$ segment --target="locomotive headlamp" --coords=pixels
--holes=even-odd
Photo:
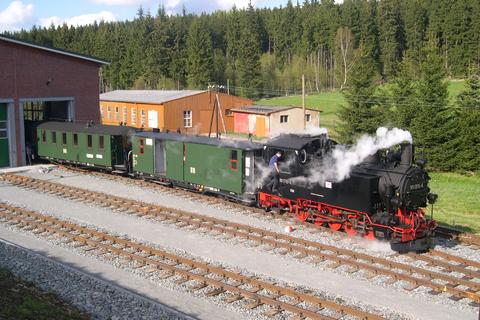
[[[438,197],[438,195],[434,193],[428,193],[427,198],[429,204],[433,204],[437,201]]]

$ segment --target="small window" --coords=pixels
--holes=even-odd
[[[229,165],[230,169],[234,171],[238,171],[238,154],[237,150],[231,150],[230,157]]]
[[[87,135],[87,146],[88,148],[92,148],[93,145],[92,140],[93,142],[92,138],[92,135]]]
[[[280,118],[280,123],[287,123],[288,121],[288,115],[281,115]]]
[[[63,145],[67,145],[67,133],[63,132],[62,135],[62,143]]]
[[[46,143],[46,132],[45,130],[41,130],[42,143]]]
[[[134,125],[136,124],[136,109],[134,108],[132,108],[131,113],[131,124]]]
[[[311,114],[305,114],[305,120],[306,122],[310,122],[311,120]]]
[[[117,121],[118,123],[119,119],[119,110],[118,106],[116,107],[115,108],[115,121]]]
[[[98,142],[99,140],[99,149],[104,149],[104,137],[103,135],[98,137],[99,138]]]
[[[104,119],[104,110],[103,106],[100,107],[101,119]]]
[[[73,136],[73,142],[74,146],[78,146],[78,134],[74,133]]]
[[[184,111],[183,112],[183,118],[184,122],[183,123],[186,128],[192,127],[192,111],[190,110],[186,110]]]
[[[144,154],[144,139],[139,139],[139,143],[140,143],[139,147],[140,151],[140,154]]]
[[[127,123],[127,108],[125,105],[122,110],[122,121],[124,124],[125,126]]]
[[[54,131],[51,132],[51,137],[52,143],[54,143],[55,145],[56,141],[56,132]]]
[[[111,120],[111,108],[109,105],[107,108],[107,119],[110,120]]]
[[[141,126],[144,127],[145,127],[145,111],[143,108],[141,111]]]

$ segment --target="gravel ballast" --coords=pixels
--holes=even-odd
[[[43,290],[56,292],[63,299],[90,315],[92,319],[160,319],[194,319],[188,316],[147,299],[125,289],[120,288],[66,265],[8,241],[0,239],[0,265],[10,270],[16,276],[26,280],[32,282]]]
[[[247,248],[247,244],[236,244],[220,239],[211,239],[210,235],[200,235],[136,217],[118,213],[113,213],[109,210],[90,206],[50,196],[43,195],[13,187],[5,187],[13,201],[19,201],[31,207],[45,210],[61,217],[66,217],[129,235],[133,237],[166,246],[178,248],[213,261],[231,263],[255,272],[271,275],[284,281],[291,281],[299,284],[310,285],[317,288],[377,305],[394,308],[399,311],[411,314],[418,318],[428,319],[434,314],[438,315],[437,319],[446,318],[463,314],[464,318],[469,319],[468,315],[473,308],[446,300],[445,297],[431,296],[424,289],[420,288],[411,293],[400,292],[391,288],[382,288],[382,278],[378,277],[369,283],[364,280],[356,280],[360,276],[334,271],[324,270],[320,264],[316,266],[295,260],[288,256],[282,257],[272,255],[257,249]],[[96,179],[104,189],[108,188],[107,183],[116,184],[113,182],[95,178],[80,176],[76,179],[86,179],[81,187],[89,187],[88,183],[94,184]],[[129,192],[131,188],[117,184],[117,188],[124,190],[118,196]],[[144,195],[150,196],[151,191],[144,191]],[[137,198],[130,191],[129,196]],[[379,302],[378,296],[384,297]],[[248,216],[249,221],[255,219]],[[395,286],[400,288],[400,283]]]

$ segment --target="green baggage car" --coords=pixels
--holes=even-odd
[[[256,173],[255,166],[256,161],[261,161],[262,145],[246,141],[222,140],[200,136],[184,135],[173,133],[140,132],[135,134],[132,142],[133,160],[133,174],[154,179],[164,183],[210,193],[222,194],[227,197],[249,203],[255,200],[255,177]]]
[[[129,140],[130,133],[134,132],[131,128],[120,126],[111,126],[87,123],[57,122],[45,122],[37,127],[37,144],[39,157],[44,159],[51,160],[63,163],[70,163],[82,166],[94,167],[102,169],[128,171],[128,154],[131,149],[131,144]]]

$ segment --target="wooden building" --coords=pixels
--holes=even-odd
[[[209,91],[185,90],[118,90],[100,94],[100,111],[102,124],[113,125],[125,125],[138,128],[178,131],[185,133],[204,134],[209,132],[212,115],[214,111],[214,104],[217,94],[221,112],[218,120],[220,133],[224,131],[223,123],[227,132],[232,132],[234,127],[231,109],[253,104],[251,100],[239,97]],[[213,119],[212,132],[216,132],[216,118]]]
[[[0,34],[0,167],[17,166],[28,164],[31,158],[27,155],[35,152],[37,142],[36,127],[39,123],[50,120],[64,120],[85,122],[90,121],[99,122],[99,73],[101,66],[109,63],[97,58],[16,39]]]
[[[304,128],[304,116],[302,108],[290,106],[277,107],[273,106],[265,106],[255,105],[232,109],[234,120],[234,133],[252,134],[258,137],[263,137],[274,134],[289,132],[301,132]],[[305,114],[305,123],[306,127],[311,127],[318,128],[320,124],[320,111],[313,109],[306,109]]]

